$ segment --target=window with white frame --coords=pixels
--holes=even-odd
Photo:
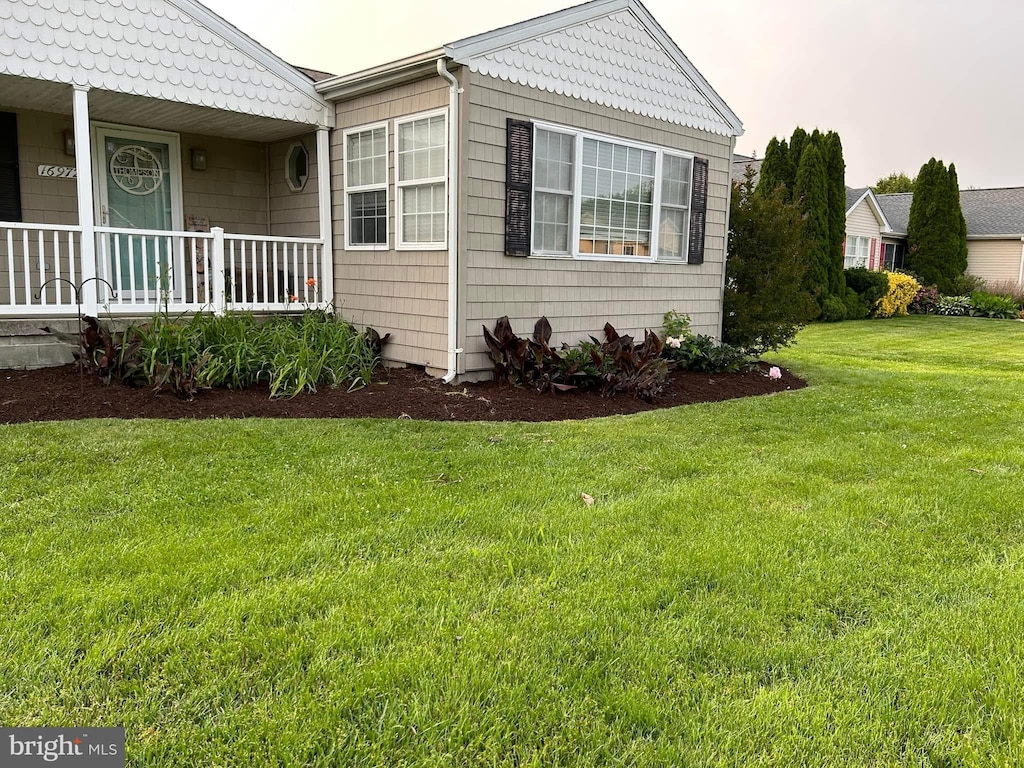
[[[852,235],[847,237],[845,258],[844,263],[844,268],[867,267],[869,260],[870,238]]]
[[[535,126],[533,154],[533,253],[539,255],[561,255],[588,258],[594,257],[685,260],[689,233],[690,190],[692,182],[692,157],[658,147],[629,143],[585,132],[553,126]]]
[[[344,136],[344,153],[347,220],[347,246],[354,248],[388,246],[388,207],[387,128],[386,123],[346,132]]]
[[[446,114],[442,112],[396,121],[396,183],[398,199],[398,247],[432,249],[446,247],[447,223],[447,131]]]

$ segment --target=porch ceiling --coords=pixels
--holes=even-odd
[[[179,132],[266,142],[276,141],[312,132],[315,126],[174,102],[101,90],[90,90],[89,95],[89,112],[92,120]],[[71,115],[72,111],[72,88],[59,83],[0,74],[0,106]]]

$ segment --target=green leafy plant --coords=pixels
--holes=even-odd
[[[726,344],[720,344],[710,336],[697,335],[681,341],[678,347],[674,347],[674,342],[667,343],[664,349],[664,355],[683,369],[708,373],[739,373],[750,369],[754,364],[752,358],[740,348]]]
[[[885,272],[874,271],[863,267],[858,267],[845,270],[846,284],[849,289],[854,291],[860,302],[866,310],[865,316],[873,316],[877,309],[878,303],[887,293],[889,289],[889,281]]]
[[[936,314],[946,316],[968,316],[971,312],[971,298],[967,296],[941,296],[936,305]]]
[[[843,299],[833,295],[829,295],[824,297],[821,303],[821,319],[827,322],[839,322],[846,319],[847,315],[846,305]]]
[[[969,296],[977,292],[982,292],[986,291],[986,283],[985,279],[974,275],[965,273],[954,278],[951,282],[951,286],[948,295],[962,296]]]
[[[1020,309],[1015,299],[1011,297],[991,294],[986,292],[976,291],[971,296],[971,308],[970,312],[972,316],[1002,319],[1014,319],[1020,316]]]

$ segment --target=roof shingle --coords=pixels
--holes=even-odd
[[[1016,237],[1024,236],[1024,187],[1013,188],[961,190],[961,205],[967,225],[968,235],[977,237],[1005,235]],[[913,197],[912,193],[878,195],[877,199],[895,233],[906,234]]]

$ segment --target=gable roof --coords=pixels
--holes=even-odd
[[[728,136],[742,136],[743,124],[639,0],[592,0],[587,3],[471,37],[444,46],[445,54],[452,60],[482,74],[654,118]]]
[[[194,0],[77,0],[58,12],[52,0],[0,0],[0,74],[96,88],[115,93],[156,98],[178,103],[295,122],[330,125],[334,113],[316,91],[309,78]]]
[[[853,189],[848,187],[846,189],[846,216],[849,217],[854,210],[863,202],[867,202],[872,211],[879,223],[883,233],[887,233],[892,231],[892,226],[879,202],[877,197],[870,188]]]
[[[584,4],[450,43],[440,48],[347,75],[335,77],[317,83],[317,90],[331,100],[344,99],[425,77],[436,70],[436,60],[446,58],[475,72],[558,94],[730,137],[743,135],[742,123],[639,0],[593,0]]]
[[[1024,187],[990,189],[960,190],[961,207],[967,224],[968,237],[991,237],[1003,235],[1010,237],[1024,237]],[[909,218],[909,213],[913,197],[912,193],[879,195],[878,199],[891,223],[895,232],[906,235]]]

